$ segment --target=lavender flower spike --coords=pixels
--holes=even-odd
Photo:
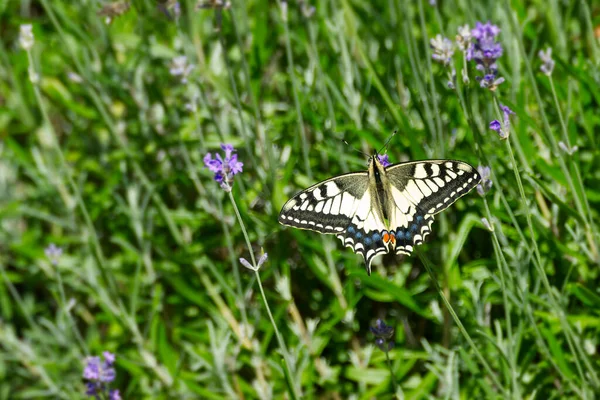
[[[224,159],[220,154],[216,154],[213,160],[211,153],[206,154],[203,160],[206,167],[214,173],[214,180],[218,182],[223,190],[229,192],[233,183],[233,177],[243,171],[243,163],[238,161],[237,154],[232,154],[235,150],[233,146],[229,144],[221,144],[222,150],[226,152]]]
[[[370,327],[371,332],[373,333],[376,338],[375,344],[383,351],[386,352],[390,351],[394,346],[394,342],[389,340],[394,336],[394,329],[392,326],[388,326],[383,320],[377,319],[375,327]]]
[[[120,400],[121,398],[118,390],[110,390],[108,384],[114,381],[116,377],[116,372],[114,368],[115,355],[107,351],[103,352],[104,362],[99,356],[90,356],[85,359],[85,365],[83,373],[83,377],[86,381],[86,395],[96,398],[107,398],[110,400]]]
[[[480,196],[484,196],[490,191],[493,184],[492,180],[490,178],[491,174],[491,170],[489,166],[480,166],[477,168],[481,178],[480,182],[477,186],[477,191]]]
[[[454,46],[453,42],[448,39],[443,37],[439,33],[436,37],[430,40],[430,45],[433,50],[432,58],[437,61],[442,62],[446,66],[451,63],[454,52]]]
[[[498,69],[496,61],[503,53],[502,45],[495,40],[500,31],[498,27],[488,22],[484,24],[480,22],[476,22],[476,26],[471,32],[472,42],[467,51],[467,61],[475,61],[477,70],[484,74],[476,78],[479,82],[481,87],[490,89],[492,91],[497,89],[498,85],[504,82],[504,78],[497,78]]]
[[[553,59],[552,58],[552,48],[548,47],[545,52],[541,50],[538,54],[543,63],[541,67],[540,68],[541,71],[548,76],[552,74],[554,67],[555,63]]]

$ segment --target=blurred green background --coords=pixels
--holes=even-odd
[[[0,399],[85,398],[84,358],[107,350],[116,354],[116,380],[110,384],[125,399],[261,399],[594,398],[600,391],[599,205],[600,3],[582,1],[369,1],[339,0],[278,2],[263,0],[195,1],[3,1],[0,9]],[[482,198],[475,190],[437,217],[428,240],[411,257],[380,256],[368,278],[362,259],[332,237],[280,226],[276,219],[283,203],[301,189],[340,173],[366,169],[367,158],[341,141],[371,155],[397,130],[387,150],[391,162],[446,157],[491,168],[492,189]],[[458,28],[488,21],[500,27],[498,75],[506,80],[495,90],[481,87],[475,77],[483,75],[457,46]],[[206,153],[221,153],[220,143],[233,143],[245,169],[235,179],[231,196],[222,190],[202,161]],[[377,348],[371,328],[379,318],[395,329],[389,355]],[[447,66],[435,60],[430,40],[440,34],[453,42],[454,55]],[[489,129],[490,120],[501,119],[500,103],[513,109],[508,141]],[[554,72],[544,75],[538,51],[553,48]],[[242,266],[240,256],[251,262],[250,250],[257,259],[266,251],[268,259],[256,272]],[[32,24],[33,43],[22,27]]]

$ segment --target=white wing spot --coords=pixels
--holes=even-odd
[[[425,164],[416,164],[415,169],[414,177],[420,179],[422,179],[428,177],[428,175],[425,169]]]
[[[427,179],[423,181],[428,185],[432,192],[436,193],[439,189],[439,188],[431,179]]]
[[[312,193],[315,200],[321,200],[323,199],[320,188],[316,188]]]
[[[353,211],[353,207],[355,200],[354,196],[350,195],[348,192],[344,192],[342,196],[340,214],[343,214],[349,216]]]
[[[415,182],[417,183],[417,185],[421,191],[425,196],[430,196],[432,193],[431,189],[430,189],[426,183],[420,180]]]
[[[309,201],[308,200],[306,201],[301,205],[300,209],[303,211],[307,209],[309,204]]]
[[[340,213],[340,211],[341,195],[340,197],[339,195],[335,197],[332,204],[330,212],[332,215],[336,215]]]
[[[332,181],[325,183],[327,195],[328,197],[332,197],[340,193],[340,190],[337,184]]]
[[[325,203],[324,201],[320,201],[315,207],[315,212],[320,213],[322,210]]]
[[[444,180],[440,179],[442,178],[436,177],[432,179],[434,180],[434,181],[439,187],[443,187],[445,185]]]
[[[325,214],[329,214],[330,212],[331,207],[332,203],[332,199],[328,199],[325,204],[323,208],[323,213]]]
[[[409,199],[414,200],[415,204],[418,204],[424,196],[423,195],[415,182],[415,180],[410,180],[407,184],[405,188],[404,193],[408,194]]]

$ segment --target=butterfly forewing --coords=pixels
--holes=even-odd
[[[342,175],[319,183],[297,194],[284,205],[279,216],[279,223],[286,225],[331,234],[343,232],[350,225],[363,197],[368,190],[368,174],[363,172]]]
[[[388,212],[390,216],[390,225],[394,232],[396,239],[396,245],[395,249],[397,254],[410,254],[415,246],[423,242],[426,236],[430,233],[434,215],[442,211],[476,186],[481,178],[475,169],[466,163],[450,160],[429,160],[397,164],[387,167],[386,174],[391,186],[389,197],[393,199],[391,208]]]

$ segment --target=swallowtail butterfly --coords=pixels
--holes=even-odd
[[[369,159],[368,171],[343,174],[316,184],[297,194],[285,203],[279,215],[279,222],[284,225],[335,235],[347,246],[364,257],[368,274],[371,274],[371,263],[374,257],[382,253],[411,254],[414,246],[421,244],[430,232],[434,215],[442,211],[471,190],[481,181],[476,169],[466,163],[452,160],[428,160],[407,162],[384,166],[377,155]]]

